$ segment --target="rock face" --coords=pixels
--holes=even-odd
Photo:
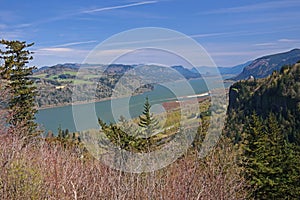
[[[300,59],[300,49],[294,49],[292,50],[287,52],[271,55],[265,56],[257,59],[253,61],[250,65],[246,66],[240,74],[234,78],[232,79],[235,80],[239,80],[246,79],[251,76],[255,78],[263,78],[267,76],[272,74],[272,72],[276,70],[279,71],[283,66],[288,65],[292,65],[299,61]]]

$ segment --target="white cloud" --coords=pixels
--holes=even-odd
[[[268,43],[261,43],[253,44],[253,46],[261,46],[265,47],[268,46],[272,46],[276,45],[276,43],[270,42]]]
[[[48,48],[42,48],[37,51],[48,52],[69,52],[73,51],[73,49],[67,48],[61,48],[52,47]]]
[[[99,41],[95,40],[91,40],[89,41],[80,41],[76,42],[68,43],[57,45],[53,46],[56,47],[66,47],[78,45],[85,44],[95,43]]]
[[[188,37],[197,38],[204,38],[209,37],[224,36],[228,35],[237,34],[241,32],[216,32],[218,33],[213,33],[199,34],[191,35]]]
[[[19,24],[14,26],[14,28],[25,28],[30,27],[34,24],[29,23],[25,23],[23,24]]]
[[[105,11],[119,9],[131,7],[138,6],[142,5],[151,4],[157,3],[157,1],[142,1],[144,2],[140,2],[128,4],[116,6],[106,7],[94,9],[91,9],[80,12],[82,13],[92,13]]]
[[[282,38],[283,39],[279,39],[278,42],[288,43],[299,42],[299,40],[290,39]]]
[[[75,63],[81,63],[89,52],[85,50],[77,49],[73,48],[69,48],[49,47],[44,47],[46,48],[41,48],[34,50],[34,58],[31,64],[36,66],[38,67],[47,65],[49,66],[54,65],[60,63],[64,63],[68,62]]]
[[[32,51],[36,52],[35,53],[35,57],[44,56],[51,56],[64,57],[68,58],[69,57],[73,57],[74,59],[79,56],[80,57],[81,57],[87,54],[89,52],[86,50],[76,49],[72,48],[54,47],[46,47],[44,48],[40,48]]]

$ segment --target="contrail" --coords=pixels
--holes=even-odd
[[[102,8],[95,9],[83,11],[82,13],[89,13],[100,12],[110,10],[125,8],[130,7],[138,6],[148,4],[153,4],[158,2],[156,1],[144,1],[142,2],[141,2],[129,4],[117,6],[106,7]]]

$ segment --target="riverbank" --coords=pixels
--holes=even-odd
[[[113,100],[113,99],[117,99],[117,98],[107,97],[105,98],[100,99],[96,99],[89,101],[81,101],[66,103],[50,105],[40,106],[42,107],[36,107],[37,110],[44,110],[48,109],[57,108],[68,106],[77,105],[81,105],[85,104],[96,103]],[[211,76],[213,77],[205,77],[191,79],[188,81],[200,80],[204,80],[205,82],[205,78],[213,78],[216,76]],[[143,94],[149,92],[153,91],[151,90],[147,91],[145,91],[141,93],[138,93],[130,96],[135,96]],[[129,97],[125,95],[123,96],[119,96],[118,98],[122,98]],[[174,83],[178,83],[179,82],[183,80],[175,80]],[[202,95],[202,93],[198,94],[195,95]],[[225,79],[223,82],[224,83],[226,83]],[[179,98],[181,98],[180,96]]]
[[[107,98],[99,99],[100,100],[85,101],[81,101],[69,103],[59,104],[52,105],[48,105],[40,107],[35,108],[38,110],[44,110],[48,109],[57,108],[68,106],[75,105],[80,105],[94,103],[106,101],[112,100],[114,98],[108,97]]]
[[[109,97],[104,98],[100,99],[97,99],[89,101],[80,101],[69,103],[60,104],[50,105],[40,107],[36,107],[37,110],[44,110],[48,109],[64,107],[66,106],[81,105],[87,104],[96,103],[107,101],[110,101],[116,99],[130,97],[126,95],[122,96],[119,96],[115,98]],[[150,91],[145,91],[147,92],[139,93],[129,96],[131,97],[143,94],[144,93],[148,92]]]

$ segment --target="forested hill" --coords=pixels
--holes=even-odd
[[[111,97],[114,88],[120,79],[126,80],[133,85],[138,83],[142,80],[148,80],[153,82],[154,78],[157,82],[161,81],[174,79],[174,80],[178,80],[178,73],[182,75],[182,78],[190,79],[195,78],[201,78],[200,74],[192,71],[182,66],[172,66],[172,70],[162,66],[150,65],[145,67],[149,73],[146,75],[138,71],[138,65],[110,64],[111,65],[93,64],[77,64],[68,63],[64,64],[59,64],[49,67],[43,67],[34,71],[33,75],[30,77],[34,82],[37,87],[38,93],[36,97],[37,107],[47,107],[67,105],[72,103],[72,92],[75,86],[79,94],[76,94],[78,101],[83,102],[102,100]],[[153,89],[154,84],[147,84],[136,89],[135,94],[142,93]],[[138,76],[133,76],[133,73],[128,73],[125,77],[124,74],[135,68],[139,74]],[[97,82],[96,94],[89,93],[90,91],[94,91],[94,86],[92,85]]]
[[[299,62],[291,67],[283,67],[280,72],[274,71],[269,77],[262,79],[251,79],[244,81],[240,81],[231,86],[229,93],[229,103],[228,112],[227,129],[231,131],[231,136],[235,137],[235,140],[239,141],[243,130],[242,126],[253,113],[255,113],[264,119],[267,118],[270,113],[274,113],[281,127],[290,141],[300,144],[300,69],[300,64]]]
[[[296,62],[300,60],[300,49],[293,49],[293,50],[286,52],[265,56],[257,59],[252,62],[252,63],[245,67],[241,73],[233,79],[235,80],[239,80],[246,79],[250,76],[254,76],[256,78],[263,78],[269,76],[267,75],[271,75],[274,70],[280,71],[281,67],[287,65],[292,65],[296,63]]]

